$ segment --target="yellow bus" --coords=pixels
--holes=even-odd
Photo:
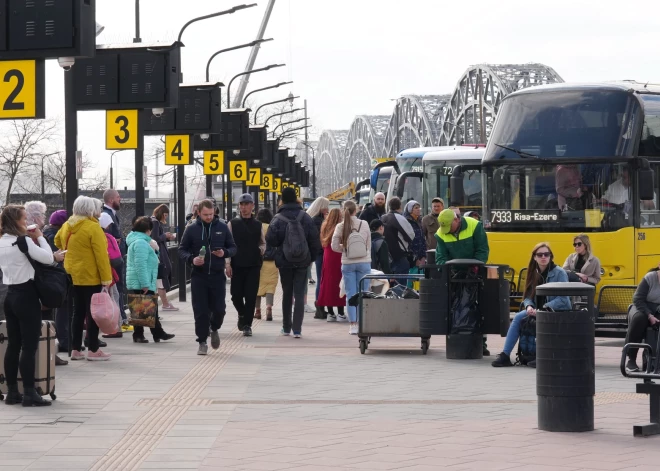
[[[555,263],[561,266],[568,255],[573,252],[573,235],[587,233],[591,240],[594,254],[602,263],[600,288],[606,285],[636,285],[649,269],[657,266],[660,261],[660,204],[658,200],[660,167],[660,86],[627,82],[588,84],[558,84],[528,88],[508,95],[501,104],[482,162],[484,205],[484,220],[491,250],[489,262],[507,264],[518,273],[527,266],[533,246],[540,241],[549,241],[555,256]]]

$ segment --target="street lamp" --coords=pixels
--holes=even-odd
[[[111,153],[110,178],[110,188],[113,189],[114,187],[113,180],[114,182],[113,175],[114,174],[113,167],[113,159],[116,153],[123,151],[127,149],[123,149],[119,150],[116,150]],[[117,178],[117,182],[118,184],[118,180]]]
[[[274,128],[272,134],[274,138],[275,132],[276,130],[281,127],[286,125],[291,124],[309,119],[304,117],[298,119],[286,122],[281,123],[279,124]]]
[[[274,114],[270,116],[265,120],[264,125],[265,126],[267,126],[268,121],[272,118],[279,116],[285,115],[286,114],[290,114],[295,112],[304,110],[304,108],[295,108],[297,109],[292,109],[288,111],[286,111],[279,113]]]
[[[206,66],[206,81],[208,82],[210,79],[210,65],[213,59],[218,55],[222,53],[244,48],[251,47],[269,41],[273,40],[273,37],[268,39],[261,39],[253,41],[252,42],[228,48],[222,49],[214,53],[209,59]]]
[[[276,88],[278,88],[283,85],[293,84],[293,81],[289,81],[287,82],[281,82],[275,85],[273,85],[253,90],[246,95],[242,103],[242,107],[245,108],[246,101],[249,96],[253,94],[258,92]]]
[[[254,3],[247,5],[248,4],[238,5],[231,8],[231,9],[195,18],[189,21],[184,25],[180,31],[177,42],[181,43],[183,33],[188,26],[193,23],[199,21],[228,14],[232,14],[237,11],[253,7],[258,5]]]
[[[278,140],[282,140],[285,135],[287,139],[288,138],[293,136],[286,136],[287,135],[287,134],[306,129],[312,127],[311,125],[307,125],[291,129],[284,131],[278,136]]]
[[[295,96],[291,93],[290,92],[287,98],[274,101],[263,104],[257,108],[257,109],[254,114],[255,116],[254,124],[256,125],[257,123],[257,115],[260,109],[261,109],[266,106],[274,104],[282,103],[288,101],[290,101],[289,102],[292,108],[293,104],[293,100],[299,98],[299,96]]]
[[[230,97],[231,83],[237,78],[241,76],[248,75],[255,73],[285,66],[287,64],[272,64],[267,66],[249,71],[242,72],[234,76],[229,82],[227,89],[227,106],[229,106],[230,101],[231,103]]]

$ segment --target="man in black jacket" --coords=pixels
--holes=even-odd
[[[304,312],[304,297],[307,280],[307,269],[312,260],[312,254],[317,254],[321,249],[318,231],[311,217],[304,212],[297,200],[295,190],[289,187],[282,190],[282,203],[276,216],[269,226],[266,237],[266,241],[268,245],[276,248],[275,259],[276,265],[279,269],[283,293],[282,307],[283,315],[283,322],[282,335],[290,335],[292,329],[295,338],[300,338]],[[287,260],[283,247],[287,230],[287,226],[297,219],[302,227],[307,248],[305,260],[295,262]],[[292,319],[292,298],[295,298],[295,306]]]
[[[192,303],[195,320],[195,329],[199,346],[198,355],[206,355],[208,350],[207,341],[210,324],[211,330],[211,345],[213,349],[219,349],[220,343],[219,330],[223,322],[226,308],[225,301],[226,289],[225,258],[236,256],[237,248],[232,235],[227,225],[215,217],[213,202],[209,200],[204,200],[198,204],[199,216],[195,222],[186,228],[179,246],[179,256],[182,262],[192,265],[191,284]],[[199,255],[203,247],[205,256]]]
[[[381,192],[375,194],[373,203],[366,206],[359,216],[359,219],[364,220],[369,224],[374,220],[378,220],[385,215],[386,211],[386,200],[385,195]]]
[[[254,201],[252,195],[245,193],[238,198],[239,209],[239,217],[232,219],[228,225],[237,246],[237,255],[226,259],[226,273],[231,279],[231,291],[232,301],[238,313],[238,329],[242,331],[244,336],[252,336],[252,324],[254,316],[256,301],[260,280],[260,272],[262,264],[262,258],[265,251],[266,245],[262,229],[262,224],[253,217]]]
[[[373,220],[370,224],[372,246],[371,247],[371,268],[377,270],[381,271],[385,274],[391,274],[389,249],[384,237],[384,224],[379,220]]]
[[[408,274],[410,267],[410,263],[409,259],[410,251],[409,247],[415,235],[412,226],[401,214],[401,200],[397,197],[393,197],[389,202],[389,207],[390,211],[380,219],[385,224],[384,236],[392,257],[391,268],[393,274]],[[407,280],[403,278],[396,281],[401,284],[406,284]]]

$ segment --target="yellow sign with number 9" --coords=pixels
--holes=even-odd
[[[274,178],[273,181],[273,185],[272,190],[277,193],[280,194],[281,194],[281,187],[282,181],[281,183],[281,178]]]

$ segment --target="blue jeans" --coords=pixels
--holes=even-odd
[[[359,283],[362,278],[370,274],[371,270],[371,263],[354,263],[352,264],[342,264],[341,269],[344,280],[348,315],[349,321],[353,323],[357,321],[357,308],[353,306],[349,306],[348,303],[351,297],[359,292]],[[362,286],[363,290],[368,290],[370,285],[370,280],[366,280]]]
[[[408,274],[410,269],[410,265],[407,258],[402,258],[391,263],[391,270],[393,274]],[[406,285],[408,280],[407,278],[395,279],[399,284]]]
[[[510,355],[518,340],[520,335],[520,324],[524,318],[528,315],[526,310],[520,312],[516,314],[509,328],[507,333],[503,350],[504,354]]]
[[[321,280],[322,269],[323,259],[323,253],[321,253],[321,254],[317,256],[315,260],[316,272],[317,277],[316,278],[317,283],[316,286],[316,299],[318,299],[320,290]]]

